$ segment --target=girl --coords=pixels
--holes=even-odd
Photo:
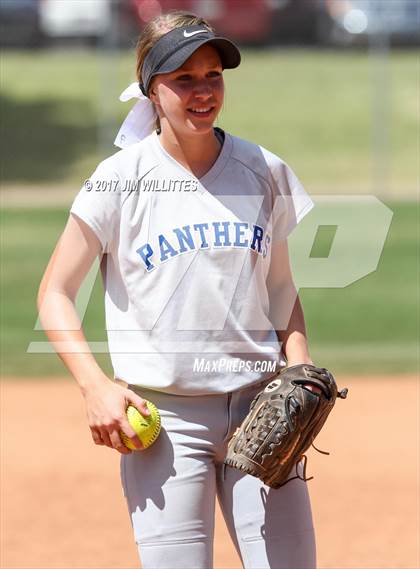
[[[292,171],[282,160],[264,148],[231,135],[214,125],[224,101],[223,71],[240,65],[239,49],[226,38],[217,37],[205,19],[175,11],[156,18],[145,27],[137,47],[137,83],[123,92],[122,101],[134,96],[139,99],[115,140],[123,149],[101,163],[75,199],[69,218],[40,286],[39,309],[48,336],[82,390],[93,441],[121,452],[121,478],[143,569],[204,569],[212,566],[215,497],[218,497],[231,537],[245,568],[308,569],[315,567],[315,543],[306,481],[294,480],[274,491],[258,479],[222,465],[229,439],[246,414],[252,400],[282,366],[312,362],[308,351],[303,313],[291,275],[286,237],[313,205]],[[111,380],[101,370],[90,351],[74,307],[76,293],[97,256],[102,259],[108,341],[115,377]],[[129,403],[147,415],[146,399],[156,403],[162,418],[162,433],[153,446],[141,452],[131,452],[121,443],[120,430],[125,431],[140,451],[142,445],[127,422],[125,411]]]

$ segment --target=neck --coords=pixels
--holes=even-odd
[[[159,137],[162,146],[174,159],[180,163],[197,177],[201,177],[209,170],[216,160],[220,152],[221,148],[220,143],[216,137],[213,129],[205,133],[181,134],[175,133],[171,127],[166,124],[162,126],[162,131]]]

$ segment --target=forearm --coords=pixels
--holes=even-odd
[[[281,344],[289,366],[301,363],[313,363],[309,353],[309,351],[304,316],[302,306],[299,297],[296,292],[295,301],[287,327],[285,330],[278,330],[276,331],[278,339]]]
[[[73,302],[65,293],[51,290],[43,292],[38,300],[39,315],[45,332],[56,352],[75,379],[83,393],[108,379],[97,363],[90,349]]]

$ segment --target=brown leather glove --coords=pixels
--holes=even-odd
[[[347,395],[347,388],[338,392],[336,383],[331,373],[325,369],[306,364],[302,364],[283,369],[253,400],[248,414],[229,442],[225,463],[259,478],[270,487],[277,488],[294,478],[303,478],[298,475],[287,480],[293,468],[303,457],[324,424],[338,397],[344,399]],[[307,385],[312,385],[320,389],[314,391],[308,390]],[[305,471],[306,461],[305,457],[303,480],[307,480]]]

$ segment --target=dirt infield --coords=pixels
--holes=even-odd
[[[6,569],[134,569],[139,567],[128,515],[119,482],[119,453],[93,445],[85,418],[84,404],[76,385],[70,380],[42,381],[4,380],[1,387],[2,437],[1,505],[1,568]],[[348,401],[339,401],[317,442],[318,447],[332,451],[329,458],[310,450],[308,471],[316,477],[309,483],[317,535],[319,568],[344,569],[416,569],[420,568],[418,532],[419,528],[418,509],[419,390],[416,377],[402,376],[398,378],[340,378],[340,386],[349,386]],[[228,538],[218,509],[215,545],[215,568],[231,569],[242,567]]]

